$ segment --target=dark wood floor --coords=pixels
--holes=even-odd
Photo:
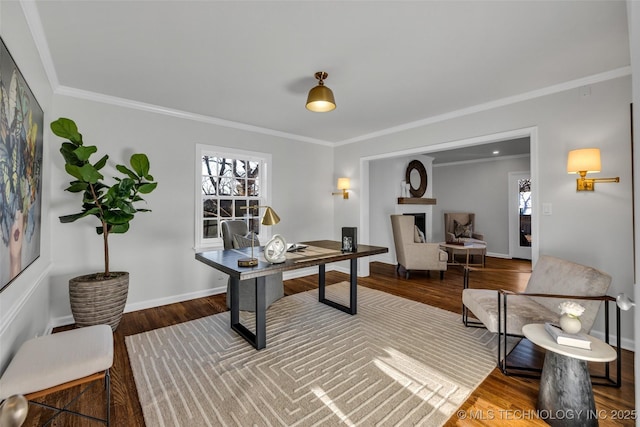
[[[189,301],[125,314],[115,335],[115,358],[112,370],[112,426],[145,426],[124,340],[127,336],[225,311],[225,294]],[[504,425],[547,425],[536,418],[535,409],[539,380],[504,376],[497,368],[486,379],[471,395],[460,409],[462,417],[455,415],[448,421],[447,425],[499,426]],[[450,268],[441,282],[436,272],[429,277],[426,273],[415,273],[407,280],[402,276],[397,275],[393,266],[373,262],[370,277],[359,279],[359,285],[376,289],[459,313],[461,312],[462,274],[459,268]],[[622,359],[623,371],[623,383],[621,388],[594,386],[594,393],[601,426],[618,425],[634,425],[633,419],[617,420],[613,417],[626,416],[634,407],[633,353],[624,350]],[[494,274],[484,273],[482,287],[521,290],[526,286],[528,274]],[[98,386],[89,391],[71,408],[103,416],[103,389]],[[541,353],[525,339],[512,354],[518,362],[541,363]],[[285,291],[287,295],[312,289],[317,287],[317,275],[285,281]],[[523,261],[488,258],[487,267],[518,269],[526,271],[530,268],[530,263]],[[63,414],[51,425],[62,426],[89,426],[101,424]],[[32,406],[25,426],[40,426],[51,412]],[[78,392],[77,388],[47,396],[46,403],[59,405]],[[327,283],[333,283],[348,279],[347,275],[337,272],[327,272]],[[480,286],[480,280],[472,281],[472,286]]]

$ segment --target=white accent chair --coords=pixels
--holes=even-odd
[[[611,276],[594,268],[550,256],[542,255],[532,271],[466,267],[464,275],[464,287],[462,295],[463,322],[466,326],[483,327],[497,335],[498,343],[497,364],[504,374],[510,374],[509,369],[520,371],[533,371],[528,367],[507,365],[507,337],[523,337],[522,327],[527,324],[548,322],[557,323],[560,316],[559,304],[570,299],[586,308],[581,318],[583,332],[589,333],[596,319],[602,301],[605,301],[605,341],[609,343],[609,302],[615,303],[615,298],[606,295],[611,282]],[[523,293],[501,290],[470,288],[471,271],[475,277],[480,277],[484,274],[527,273],[532,274]],[[609,364],[606,365],[606,385],[620,386],[621,353],[620,342],[620,310],[617,306],[617,381],[612,381],[609,375]],[[477,320],[469,319],[470,311]]]
[[[95,325],[34,338],[24,342],[12,360],[0,379],[0,401],[14,395],[24,395],[29,403],[55,411],[54,415],[43,425],[47,425],[63,412],[72,414],[110,425],[110,378],[109,371],[113,363],[113,333],[109,325]],[[83,384],[88,384],[79,394],[76,399],[97,381],[104,379],[106,399],[106,417],[103,419],[66,409],[68,405],[60,408],[41,403],[34,400],[52,393]]]
[[[444,273],[447,269],[448,254],[440,248],[439,244],[435,243],[430,243],[416,242],[415,231],[414,217],[410,215],[391,215],[391,221],[397,260],[397,266],[396,270],[400,272],[400,267],[404,268],[406,277],[408,280],[410,271],[414,270],[439,271],[441,281],[444,277]]]

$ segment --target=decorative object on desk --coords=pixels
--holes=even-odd
[[[267,206],[255,205],[249,206],[244,206],[240,208],[244,210],[265,208],[266,209],[261,221],[261,225],[274,225],[280,222],[280,218],[271,207]],[[254,252],[255,240],[254,233],[251,233],[251,256],[248,258],[244,258],[238,259],[238,266],[243,267],[252,267],[258,265],[258,259],[254,257]]]
[[[2,128],[0,143],[0,235],[2,242],[0,246],[0,291],[10,284],[14,279],[40,256],[42,189],[43,129],[43,111],[1,38],[0,40],[0,106],[0,121]]]
[[[265,246],[264,251],[264,255],[266,260],[271,263],[274,264],[282,263],[286,261],[285,254],[287,250],[287,245],[285,240],[280,234],[276,234],[269,240]]]
[[[357,252],[357,227],[342,227],[342,252]]]
[[[344,200],[345,199],[349,199],[349,195],[348,191],[350,188],[350,178],[346,178],[342,177],[344,178],[338,178],[337,185],[338,190],[342,190],[339,192],[333,192],[332,195],[342,195]]]
[[[113,178],[117,182],[111,186],[104,183],[104,177],[100,171],[107,163],[108,155],[104,155],[95,163],[90,163],[90,157],[97,152],[97,147],[85,145],[82,136],[73,120],[66,118],[60,118],[50,124],[52,132],[59,137],[67,139],[61,146],[60,151],[65,161],[65,170],[72,178],[69,186],[65,191],[81,194],[81,212],[58,217],[61,223],[69,223],[88,216],[94,216],[98,219],[97,234],[102,236],[104,251],[104,272],[85,275],[71,279],[69,283],[70,303],[76,326],[88,326],[108,323],[114,332],[120,321],[126,303],[129,281],[129,272],[110,272],[108,238],[112,233],[125,234],[130,229],[130,223],[138,212],[150,212],[149,209],[138,208],[133,205],[144,201],[140,195],[151,193],[158,186],[149,172],[150,166],[148,157],[144,154],[133,154],[129,161],[130,167],[120,164],[115,167],[123,176]]]
[[[405,175],[405,180],[409,189],[410,195],[413,197],[422,197],[426,191],[428,180],[427,173],[423,163],[417,160],[412,160],[407,167]]]
[[[572,301],[564,301],[559,306],[561,312],[561,316],[559,322],[562,330],[570,334],[578,333],[583,328],[579,317],[585,312],[585,307]]]
[[[545,329],[553,339],[556,343],[573,347],[586,349],[591,350],[591,342],[585,333],[567,333],[557,325],[547,322],[545,324]]]
[[[20,427],[26,419],[28,412],[28,400],[22,395],[12,395],[6,399],[0,406],[0,426],[5,427]]]
[[[627,311],[633,307],[634,305],[635,307],[635,302],[623,293],[620,294],[616,296],[616,302],[619,308],[625,311]]]

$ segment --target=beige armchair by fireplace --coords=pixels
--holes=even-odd
[[[473,249],[469,250],[469,257],[478,256],[482,257],[481,264],[485,266],[486,248],[486,242],[484,239],[484,235],[476,230],[475,213],[453,212],[444,212],[444,221],[445,241],[448,243],[466,241],[485,244],[485,248]],[[453,260],[453,254],[449,253],[449,257]]]
[[[416,227],[414,223],[414,217],[410,215],[391,215],[391,221],[397,260],[397,270],[399,273],[400,267],[404,267],[406,278],[408,279],[410,270],[440,271],[440,279],[444,279],[444,273],[447,268],[448,254],[440,248],[438,243],[430,243],[416,242]]]

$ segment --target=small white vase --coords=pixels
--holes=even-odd
[[[561,327],[563,331],[567,333],[574,334],[580,332],[581,328],[582,328],[580,319],[575,317],[570,316],[564,313],[560,318],[559,322]]]

